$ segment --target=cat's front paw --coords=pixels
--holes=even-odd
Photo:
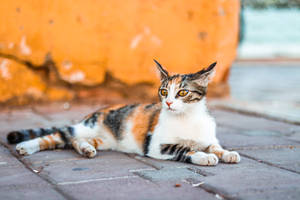
[[[89,158],[95,157],[97,153],[96,149],[91,145],[87,143],[85,143],[80,147],[81,149],[82,155],[83,155]]]
[[[240,154],[239,156],[238,152],[232,151],[230,152],[225,152],[222,157],[222,161],[224,161],[226,163],[236,163],[240,162],[241,158],[240,160]]]
[[[201,152],[196,152],[196,153],[192,155],[192,163],[205,166],[212,166],[217,165],[219,160],[218,159],[216,155],[214,154],[209,154]]]
[[[16,145],[16,151],[21,155],[29,155],[34,153],[38,151],[39,151],[39,145],[34,142],[35,141],[24,141],[26,142],[22,142]]]

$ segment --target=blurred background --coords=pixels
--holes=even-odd
[[[21,1],[0,0],[0,106],[25,105],[57,101],[62,102],[81,101],[110,103],[122,101],[156,101],[157,88],[159,81],[153,61],[154,57],[171,72],[189,73],[198,71],[217,60],[217,73],[209,88],[210,105],[239,111],[263,114],[269,117],[300,124],[300,20],[300,0],[212,0],[170,1],[151,0],[147,1],[131,0],[125,2],[98,0],[80,0],[75,2],[70,0],[35,0]]]
[[[241,0],[240,31],[240,40],[237,58],[231,69],[231,74],[229,80],[231,91],[230,100],[220,102],[227,108],[231,108],[240,111],[260,114],[273,118],[296,123],[300,123],[300,23],[300,0]]]

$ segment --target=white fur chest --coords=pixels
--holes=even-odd
[[[173,144],[179,142],[182,140],[191,140],[201,144],[207,146],[214,143],[218,143],[216,136],[215,129],[216,131],[216,125],[214,119],[207,113],[205,109],[200,109],[193,112],[188,115],[174,115],[168,111],[163,110],[160,116],[158,124],[152,136],[150,148],[152,150],[151,155],[159,155],[160,144]]]
[[[157,133],[161,138],[161,142],[168,142],[172,143],[177,142],[175,141],[179,139],[188,140],[193,140],[199,142],[211,142],[215,137],[215,123],[213,119],[206,113],[198,113],[202,115],[182,116],[166,116],[162,113],[160,126],[158,128]]]

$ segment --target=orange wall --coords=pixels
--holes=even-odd
[[[81,0],[77,1],[67,0],[0,0],[0,102],[6,102],[13,99],[31,98],[36,99],[62,99],[75,97],[76,93],[59,84],[44,79],[51,79],[50,75],[42,75],[28,68],[28,62],[31,66],[38,67],[44,64],[47,55],[51,55],[53,66],[58,72],[59,79],[72,85],[78,83],[89,86],[100,84],[104,81],[105,73],[109,72],[113,77],[129,84],[135,84],[143,82],[158,83],[153,58],[158,60],[171,71],[182,73],[195,72],[215,61],[218,61],[217,75],[214,80],[215,85],[224,82],[229,68],[235,57],[236,53],[238,31],[239,1],[235,0],[149,0],[145,1],[137,0],[118,1],[114,0]]]

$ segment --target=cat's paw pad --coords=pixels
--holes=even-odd
[[[240,162],[241,159],[239,154],[237,152],[233,151],[229,152],[227,152],[223,154],[222,159],[225,163],[236,163]]]
[[[208,154],[201,152],[196,152],[192,157],[192,162],[199,165],[210,166],[212,166],[217,165],[219,160],[218,159],[216,155],[212,154]]]
[[[95,148],[91,145],[87,144],[88,145],[82,145],[81,150],[83,155],[89,158],[95,157],[97,152]]]
[[[16,151],[21,155],[29,155],[34,153],[38,151],[39,151],[39,146],[37,146],[30,141],[26,141],[28,142],[22,142],[16,145]]]

